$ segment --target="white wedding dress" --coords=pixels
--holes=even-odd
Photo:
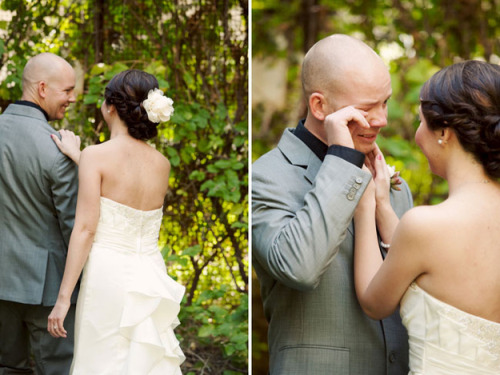
[[[410,375],[479,375],[500,374],[500,324],[466,313],[435,298],[426,292],[415,283],[412,283],[401,301],[400,312],[403,323],[408,330],[410,351]]]
[[[164,261],[158,248],[158,238],[162,217],[162,209],[143,211],[132,208],[101,196],[100,217],[94,241],[83,273],[77,306],[75,330],[75,353],[71,371],[73,375],[107,374],[126,375],[150,374],[159,375],[174,375],[181,374],[180,367],[184,357],[173,329],[179,324],[177,317],[185,288],[167,275]]]

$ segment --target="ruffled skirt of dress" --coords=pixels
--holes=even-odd
[[[105,374],[128,375],[149,374],[154,375],[181,374],[180,365],[185,359],[173,330],[179,323],[177,316],[184,291],[184,287],[176,282],[167,275],[164,262],[158,249],[147,253],[136,253],[114,249],[94,243],[84,270],[77,307],[75,334],[75,354],[71,371],[73,375]]]

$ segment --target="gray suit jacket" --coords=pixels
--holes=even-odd
[[[357,302],[353,282],[353,266],[354,230],[352,219],[357,204],[371,178],[370,174],[343,159],[328,154],[323,162],[294,134],[292,129],[287,129],[277,147],[257,160],[252,167],[252,237],[253,265],[260,282],[265,313],[269,323],[270,374],[294,375],[351,374],[357,375],[408,374],[408,338],[398,313],[382,321],[375,321],[365,315]],[[394,209],[400,216],[412,206],[412,197],[405,182],[401,192],[391,192],[391,199]]]
[[[66,255],[70,236],[74,222],[78,183],[77,167],[72,161],[60,152],[50,137],[55,131],[47,122],[42,112],[35,108],[11,103],[0,117],[0,299],[27,304],[42,304],[48,306],[54,305],[56,300],[65,265]]]

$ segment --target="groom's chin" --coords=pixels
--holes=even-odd
[[[356,144],[355,147],[356,150],[366,155],[367,155],[375,149],[375,143],[368,144],[364,143],[366,144]]]

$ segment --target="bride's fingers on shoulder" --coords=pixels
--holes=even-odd
[[[66,138],[70,139],[74,139],[76,137],[75,133],[69,130],[63,129],[61,129],[60,132],[63,139]]]
[[[51,134],[51,137],[52,139],[59,149],[61,149],[62,145],[62,143],[58,136],[54,134]]]

